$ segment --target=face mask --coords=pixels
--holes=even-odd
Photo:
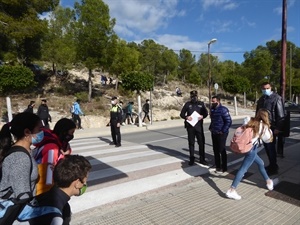
[[[270,96],[272,92],[271,89],[263,89],[262,91],[263,95],[265,95]]]
[[[115,105],[115,102],[113,101],[110,102],[112,103],[110,104]]]
[[[34,135],[37,137],[32,137],[32,144],[38,144],[39,143],[43,140],[44,136],[44,132],[42,131],[39,132]]]
[[[77,196],[79,196],[83,195],[86,191],[87,187],[87,184],[84,184],[82,188],[79,189],[79,195]]]
[[[197,97],[195,96],[191,98],[191,102],[193,103],[197,102]]]
[[[71,135],[67,134],[64,139],[67,143],[68,142],[71,141],[74,137],[74,135]]]
[[[211,103],[211,107],[214,108],[216,108],[218,105],[218,103]]]

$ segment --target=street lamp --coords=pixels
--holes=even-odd
[[[209,109],[211,109],[211,83],[212,83],[211,78],[211,69],[210,54],[210,45],[218,40],[215,38],[211,39],[208,43],[208,68],[209,66],[208,73],[208,80],[209,96]]]

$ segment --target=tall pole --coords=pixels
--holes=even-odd
[[[287,18],[286,13],[287,15],[287,1],[285,0],[283,0],[282,11],[282,29],[281,52],[281,70],[280,89],[280,93],[284,103],[285,101],[285,97],[286,79],[286,71],[285,73],[286,67],[286,51],[287,49],[286,44]]]
[[[215,39],[211,39],[208,43],[208,83],[209,95],[208,99],[209,97],[209,109],[211,109],[211,86],[212,82],[211,75],[211,68],[210,53],[210,45],[218,40],[214,38]]]
[[[292,84],[291,86],[292,80],[292,45],[290,45],[290,69],[289,84],[289,88],[290,86],[289,91],[289,98],[291,102],[292,100]]]

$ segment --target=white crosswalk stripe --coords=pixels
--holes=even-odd
[[[198,176],[207,172],[207,168],[201,167],[199,165],[184,167],[182,162],[188,160],[188,155],[179,154],[174,157],[167,152],[159,149],[150,149],[145,145],[123,142],[121,147],[115,148],[115,146],[111,146],[104,140],[95,137],[93,138],[85,138],[72,140],[71,145],[73,150],[73,154],[79,154],[88,158],[93,167],[89,175],[88,184],[92,183],[87,192],[83,196],[71,198],[70,203],[73,213],[76,213],[129,197],[185,180],[193,176]],[[111,182],[118,180],[118,182]]]

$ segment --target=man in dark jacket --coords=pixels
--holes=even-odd
[[[229,131],[229,129],[232,123],[232,121],[228,108],[227,108],[220,103],[220,98],[217,96],[213,96],[211,100],[211,108],[210,112],[211,122],[209,128],[211,132],[214,156],[216,168],[216,172],[218,173],[222,173],[227,171],[227,163],[226,142]]]
[[[277,164],[276,143],[276,139],[279,134],[283,131],[285,114],[284,111],[284,104],[282,98],[278,94],[273,92],[271,89],[272,88],[269,82],[264,82],[261,87],[263,95],[260,98],[257,103],[256,112],[257,113],[259,109],[263,108],[268,110],[269,114],[269,118],[271,126],[273,133],[273,141],[270,143],[263,143],[269,160],[269,164],[266,168],[268,174],[270,175],[277,174],[279,168]]]
[[[194,154],[195,144],[195,138],[196,136],[199,147],[199,162],[204,165],[208,165],[208,164],[205,160],[205,151],[204,147],[205,141],[203,130],[203,119],[207,117],[208,113],[208,112],[203,102],[199,101],[198,100],[197,90],[196,92],[195,90],[190,92],[190,96],[191,100],[187,102],[186,102],[181,111],[180,116],[183,119],[185,119],[185,128],[187,129],[190,158],[189,165],[193,165],[195,160]]]
[[[120,105],[119,106],[117,97],[112,97],[111,102],[112,106],[110,112],[110,119],[111,133],[112,139],[113,141],[109,144],[111,145],[115,145],[115,147],[120,147],[121,145],[121,138],[120,127],[122,123],[122,109]]]
[[[42,120],[43,126],[44,127],[48,129],[49,129],[49,123],[47,122],[52,122],[51,115],[50,117],[49,110],[47,104],[47,100],[45,99],[43,99],[41,103],[41,104],[38,109],[37,114],[40,118]]]
[[[33,109],[35,105],[35,101],[30,101],[29,105],[28,106],[24,111],[25,112],[34,113]]]
[[[151,121],[149,115],[150,107],[149,103],[149,99],[146,99],[146,103],[143,105],[142,109],[144,113],[144,117],[142,121],[143,123],[144,125],[145,123],[145,118],[146,120],[146,117],[151,124]]]

